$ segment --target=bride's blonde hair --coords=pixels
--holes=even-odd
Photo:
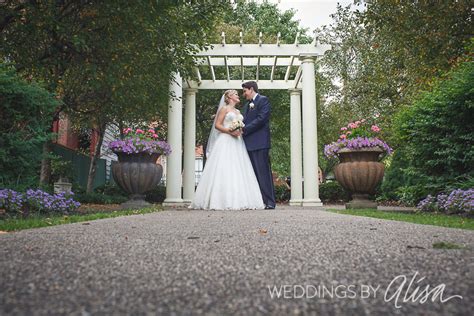
[[[235,90],[226,90],[224,94],[224,101],[227,106],[229,103],[230,96],[233,94],[237,94],[238,96],[238,92]]]

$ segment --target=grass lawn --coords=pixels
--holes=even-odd
[[[0,231],[16,231],[26,229],[51,226],[65,224],[88,221],[106,218],[110,218],[129,215],[144,214],[160,211],[163,209],[160,204],[152,207],[135,210],[97,211],[93,213],[85,214],[63,215],[39,216],[24,218],[10,218],[0,219]]]
[[[335,213],[369,217],[415,223],[429,225],[474,230],[474,218],[469,218],[456,215],[451,215],[428,213],[404,213],[392,211],[381,211],[374,209],[346,210],[336,210],[332,209],[328,211],[335,212]]]

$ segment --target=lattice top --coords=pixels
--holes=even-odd
[[[240,89],[243,81],[256,80],[260,89],[288,89],[297,88],[301,80],[301,60],[307,57],[315,58],[322,55],[327,50],[332,48],[328,45],[320,45],[315,37],[311,44],[299,44],[298,40],[300,33],[296,36],[294,44],[280,44],[280,33],[278,33],[276,44],[262,44],[262,33],[259,34],[259,44],[244,44],[242,32],[240,34],[240,44],[227,44],[225,40],[225,32],[221,34],[222,40],[220,44],[215,44],[210,48],[195,55],[198,63],[197,71],[198,83],[186,81],[187,87],[202,89]]]

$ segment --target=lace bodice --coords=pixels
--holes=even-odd
[[[243,121],[243,115],[239,113],[232,111],[231,111],[227,113],[224,119],[223,125],[227,128],[230,126],[233,121],[239,120]]]

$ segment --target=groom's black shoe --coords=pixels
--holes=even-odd
[[[267,205],[266,204],[265,209],[275,209],[275,206],[271,206]]]

